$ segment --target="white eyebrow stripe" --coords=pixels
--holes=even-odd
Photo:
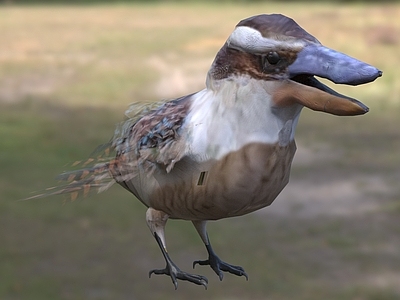
[[[293,40],[289,41],[282,41],[269,38],[263,37],[259,31],[253,28],[245,26],[240,26],[235,28],[235,29],[229,37],[227,43],[229,47],[242,49],[251,52],[263,52],[274,49],[279,48],[287,49],[290,48],[303,48],[307,43],[298,40],[296,41]]]

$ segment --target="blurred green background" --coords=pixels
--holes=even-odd
[[[70,5],[13,5],[7,0],[0,10],[0,299],[238,299],[338,299],[371,300],[400,299],[400,117],[400,21],[400,6],[396,4],[345,4],[286,2],[227,3],[172,2],[93,4],[88,6]],[[145,223],[145,207],[120,187],[115,186],[105,193],[67,204],[59,197],[21,202],[16,200],[32,195],[34,191],[56,184],[54,177],[74,161],[86,158],[98,145],[108,141],[129,103],[175,97],[202,89],[207,71],[215,55],[239,20],[255,14],[279,12],[290,16],[325,45],[370,63],[383,70],[384,76],[372,84],[356,87],[334,87],[338,91],[361,100],[372,109],[363,117],[341,118],[304,110],[297,132],[298,147],[290,183],[272,206],[247,216],[209,223],[209,233],[215,249],[222,259],[244,267],[249,275],[249,281],[227,274],[221,283],[209,267],[197,267],[195,272],[209,277],[209,290],[181,281],[176,292],[167,276],[147,276],[149,269],[164,267],[163,258]],[[205,250],[191,223],[170,220],[167,227],[167,239],[170,255],[183,270],[191,271],[192,260],[207,258]]]

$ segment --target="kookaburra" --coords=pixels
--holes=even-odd
[[[222,281],[223,271],[248,278],[242,267],[231,265],[221,260],[213,251],[206,229],[206,221],[243,215],[270,205],[288,182],[292,161],[296,148],[294,137],[300,113],[303,107],[336,115],[359,115],[368,112],[368,108],[361,102],[338,93],[317,80],[315,76],[322,77],[338,84],[358,85],[373,81],[383,73],[376,68],[337,51],[327,48],[290,18],[279,14],[252,16],[240,21],[217,54],[207,75],[206,88],[198,92],[169,101],[145,105],[133,104],[126,113],[127,119],[118,126],[114,136],[90,167],[84,164],[82,169],[61,174],[61,178],[68,180],[65,185],[41,195],[69,193],[73,199],[94,189],[103,191],[116,182],[134,195],[147,207],[146,221],[161,250],[166,262],[166,268],[153,270],[148,274],[164,274],[170,276],[175,287],[178,280],[185,280],[207,287],[207,278],[182,271],[171,259],[167,251],[164,232],[164,228],[169,218],[191,221],[205,244],[208,254],[208,259],[196,261],[192,265],[209,265]]]

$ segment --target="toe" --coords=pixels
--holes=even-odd
[[[210,265],[210,264],[209,260],[197,260],[193,262],[193,270],[197,264],[200,265]]]

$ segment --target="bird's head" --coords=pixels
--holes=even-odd
[[[324,46],[314,37],[301,28],[294,20],[279,14],[265,15],[252,16],[239,22],[223,47],[218,53],[208,74],[208,82],[217,82],[221,80],[231,80],[239,76],[245,76],[265,82],[272,82],[270,90],[272,101],[278,107],[291,105],[295,103],[300,104],[314,110],[326,112],[337,115],[357,115],[366,113],[368,109],[365,105],[356,100],[338,93],[317,80],[314,76],[325,78],[337,84],[358,85],[373,81],[383,73],[376,68],[349,56],[331,49]]]

